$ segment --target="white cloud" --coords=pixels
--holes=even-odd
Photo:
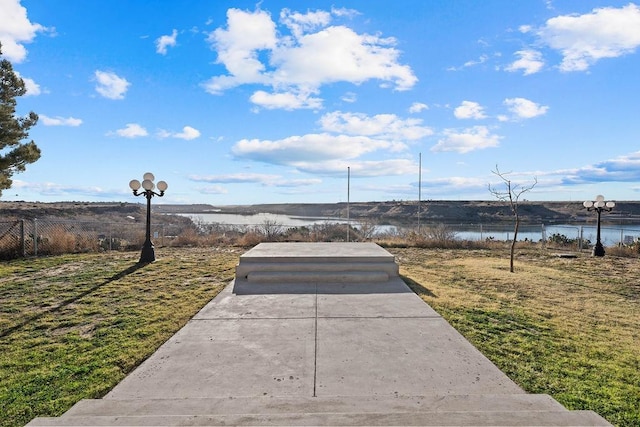
[[[364,177],[395,176],[413,174],[417,173],[418,169],[418,165],[413,161],[408,159],[390,159],[375,161],[360,161],[335,159],[333,160],[318,162],[313,161],[299,162],[296,166],[300,171],[313,174],[332,175],[344,175],[349,167],[353,177]]]
[[[491,133],[486,126],[475,126],[460,132],[453,129],[446,129],[444,132],[444,138],[438,141],[436,145],[431,148],[431,151],[438,152],[454,151],[460,153],[465,153],[481,149],[490,148],[499,146],[499,142],[502,137]]]
[[[232,151],[236,157],[273,164],[294,166],[307,162],[319,162],[338,159],[352,159],[377,150],[392,148],[393,144],[387,141],[360,136],[333,135],[325,134],[308,134],[301,136],[293,136],[273,141],[269,140],[245,139],[238,142],[233,146]]]
[[[429,193],[434,194],[434,193],[441,194],[446,196],[452,194],[458,194],[462,191],[466,192],[476,190],[487,190],[487,181],[483,178],[470,177],[450,176],[452,177],[447,177],[432,179],[423,179],[422,184],[423,188],[429,189]]]
[[[484,108],[478,103],[464,100],[461,105],[455,108],[454,112],[454,116],[459,119],[483,119],[487,117],[484,112]]]
[[[42,92],[39,85],[32,79],[28,78],[22,77],[22,79],[25,85],[26,92],[25,96],[37,96],[41,94]]]
[[[349,103],[353,103],[357,101],[357,94],[356,94],[353,92],[346,92],[340,99],[343,101]]]
[[[433,133],[430,128],[423,126],[421,119],[402,119],[392,114],[383,114],[370,116],[360,113],[346,113],[338,111],[323,115],[318,122],[325,133],[292,136],[278,140],[243,139],[233,146],[232,153],[238,158],[271,164],[289,166],[299,171],[307,173],[332,175],[342,173],[350,166],[354,172],[361,171],[360,176],[379,176],[400,175],[417,170],[413,161],[401,158],[399,159],[387,158],[381,161],[361,160],[361,158],[377,151],[385,151],[390,154],[407,150],[406,141],[418,140]]]
[[[167,52],[167,47],[175,47],[177,40],[177,30],[174,28],[171,35],[164,35],[156,39],[156,52],[165,56]]]
[[[230,8],[227,12],[227,29],[218,28],[209,35],[208,40],[216,51],[218,55],[217,62],[223,64],[230,75],[213,77],[210,81],[205,84],[205,88],[209,93],[218,94],[230,88],[247,83],[265,83],[268,79],[261,74],[265,69],[265,65],[258,59],[258,52],[265,50],[274,50],[277,44],[276,26],[268,12],[259,10],[253,13]]]
[[[544,26],[537,31],[538,37],[550,47],[561,52],[564,57],[560,66],[560,71],[584,71],[600,59],[617,57],[631,53],[640,45],[640,6],[631,3],[620,8],[607,7],[593,9],[591,13],[580,15],[563,15],[549,19]]]
[[[486,55],[482,55],[476,60],[471,60],[464,63],[463,66],[464,67],[466,68],[485,63],[488,59],[488,56]]]
[[[254,93],[250,98],[251,102],[260,107],[268,109],[282,109],[286,110],[305,109],[320,109],[322,106],[322,99],[311,96],[313,93],[305,92],[297,92],[270,93],[260,90]]]
[[[395,140],[417,140],[434,133],[431,129],[422,125],[422,119],[407,119],[403,120],[394,114],[379,114],[371,117],[361,113],[344,113],[340,111],[335,112],[328,113],[321,117],[320,122],[323,130],[338,133],[345,133],[351,135],[373,136],[384,139]]]
[[[180,139],[190,140],[198,138],[202,134],[198,130],[194,128],[189,126],[184,126],[182,132],[174,134],[174,137]]]
[[[542,115],[546,114],[549,108],[548,106],[542,106],[534,102],[524,98],[509,98],[504,100],[504,104],[508,107],[509,111],[514,115],[516,119],[527,119],[536,117]]]
[[[23,80],[25,87],[26,91],[25,96],[37,96],[41,94],[42,92],[39,85],[32,79],[21,76],[20,73],[14,70],[14,72],[17,76]]]
[[[210,175],[206,176],[190,176],[189,179],[196,182],[221,183],[254,183],[261,184],[265,186],[292,187],[301,187],[323,183],[322,180],[317,178],[303,179],[293,179],[285,178],[279,175],[260,174],[252,173],[238,173],[236,174]]]
[[[504,69],[507,71],[514,72],[522,70],[524,75],[530,75],[539,72],[543,67],[545,63],[540,52],[532,49],[527,49],[519,51],[514,54],[520,57]]]
[[[345,17],[352,18],[360,14],[361,13],[354,9],[348,9],[343,7],[341,8],[337,8],[333,6],[332,6],[331,10],[331,14],[337,17]]]
[[[525,34],[531,32],[533,28],[531,25],[522,25],[517,29],[521,32]]]
[[[307,12],[305,15],[298,12],[292,12],[288,9],[284,8],[280,14],[280,20],[284,25],[288,27],[296,38],[300,38],[304,33],[327,26],[331,20],[331,13],[325,11]]]
[[[96,70],[94,75],[96,82],[97,80],[96,91],[102,96],[109,99],[123,99],[124,95],[127,91],[130,84],[125,78],[120,77],[114,73]]]
[[[325,84],[343,81],[359,84],[371,79],[376,79],[395,84],[396,90],[408,90],[418,81],[409,67],[398,64],[399,51],[392,47],[396,41],[391,38],[384,39],[378,36],[361,35],[344,26],[332,26],[315,33],[307,34],[296,40],[297,44],[273,51],[272,62],[276,67],[273,76],[276,85],[294,85],[316,87]]]
[[[566,185],[571,184],[596,183],[611,182],[629,182],[634,183],[640,181],[640,150],[629,154],[600,162],[592,165],[588,165],[577,169],[557,171],[555,173],[562,176],[562,184]]]
[[[218,54],[218,62],[226,67],[228,74],[213,77],[203,85],[208,93],[219,94],[228,89],[244,84],[261,84],[272,88],[273,94],[262,91],[255,92],[250,101],[266,108],[320,108],[322,99],[308,97],[309,94],[318,94],[322,85],[343,81],[358,84],[374,79],[393,84],[396,90],[408,90],[418,81],[410,67],[400,64],[398,60],[400,53],[395,47],[396,41],[392,38],[384,38],[378,35],[359,34],[344,26],[329,26],[332,14],[338,17],[338,10],[308,12],[304,14],[283,9],[280,20],[291,32],[290,37],[279,32],[269,13],[259,10],[252,12],[235,9],[228,9],[226,28],[218,28],[209,35],[209,41]]]
[[[73,195],[88,195],[104,197],[112,197],[118,193],[109,193],[100,187],[94,186],[66,185],[49,182],[35,183],[18,180],[14,180],[13,183],[12,188],[16,190],[26,190],[48,196]]]
[[[75,127],[80,126],[83,122],[83,120],[72,117],[65,118],[58,116],[54,117],[50,117],[40,113],[39,118],[43,125],[48,126],[66,126]]]
[[[146,129],[138,124],[134,123],[130,123],[125,126],[125,128],[119,129],[114,132],[111,132],[107,135],[115,135],[127,138],[134,138],[148,136],[148,133]]]
[[[0,41],[2,44],[2,53],[8,60],[17,63],[24,61],[27,55],[27,51],[23,44],[31,41],[36,37],[37,32],[46,30],[46,28],[38,24],[29,21],[26,8],[21,5],[19,0],[0,0]]]
[[[470,60],[466,62],[461,66],[457,67],[453,66],[447,68],[448,71],[460,71],[464,69],[465,68],[474,67],[472,66],[480,65],[484,63],[489,59],[488,55],[484,54],[483,54],[476,60]]]
[[[164,130],[159,130],[156,135],[161,138],[174,138],[188,140],[192,140],[197,138],[201,136],[201,132],[192,127],[188,126],[184,126],[182,132],[171,132]]]
[[[413,114],[422,112],[424,110],[428,110],[429,108],[427,104],[422,103],[418,102],[415,102],[410,106],[408,111]]]

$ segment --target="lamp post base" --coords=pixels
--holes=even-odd
[[[151,263],[155,261],[155,253],[153,244],[150,242],[145,242],[145,244],[143,245],[140,258],[139,263]]]
[[[599,257],[604,257],[605,255],[605,250],[602,244],[597,242],[593,249],[592,256]]]

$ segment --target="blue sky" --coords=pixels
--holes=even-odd
[[[640,192],[640,3],[609,0],[441,0],[247,1],[83,0],[0,0],[0,37],[3,53],[27,83],[28,95],[18,99],[18,114],[35,111],[41,119],[29,134],[42,150],[42,158],[14,177],[14,187],[3,192],[1,200],[54,201],[135,201],[127,183],[150,171],[170,185],[162,203],[236,204],[337,202],[352,201],[416,200],[420,186],[422,200],[493,200],[487,184],[500,185],[492,171],[497,167],[516,185],[538,184],[527,195],[528,200],[588,200],[601,193],[610,200],[635,200]]]

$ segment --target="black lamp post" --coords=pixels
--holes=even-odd
[[[143,245],[140,258],[139,263],[150,263],[155,261],[155,254],[154,247],[151,241],[151,228],[150,224],[151,220],[151,199],[154,195],[162,197],[168,186],[165,181],[159,181],[157,184],[157,189],[161,192],[157,193],[153,191],[156,186],[153,182],[155,178],[152,173],[149,172],[144,174],[142,183],[135,179],[130,181],[129,185],[135,196],[145,196],[147,200],[146,233],[145,241]],[[142,186],[143,191],[139,192],[139,191]]]
[[[615,202],[611,201],[605,202],[604,196],[598,195],[595,201],[587,201],[583,202],[583,206],[589,211],[597,211],[597,231],[596,244],[593,249],[592,255],[595,256],[602,257],[606,254],[603,246],[601,242],[601,213],[604,211],[610,212],[615,206]]]

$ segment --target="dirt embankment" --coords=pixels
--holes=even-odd
[[[121,223],[146,222],[146,204],[142,204],[118,202],[107,203],[73,202],[42,203],[36,202],[0,202],[0,222],[5,222],[23,219],[28,220],[36,219],[47,221],[68,221],[91,222],[98,221],[106,223]],[[186,224],[191,221],[186,217],[171,215],[162,215],[161,223]],[[162,212],[152,205],[152,221],[158,220]]]

